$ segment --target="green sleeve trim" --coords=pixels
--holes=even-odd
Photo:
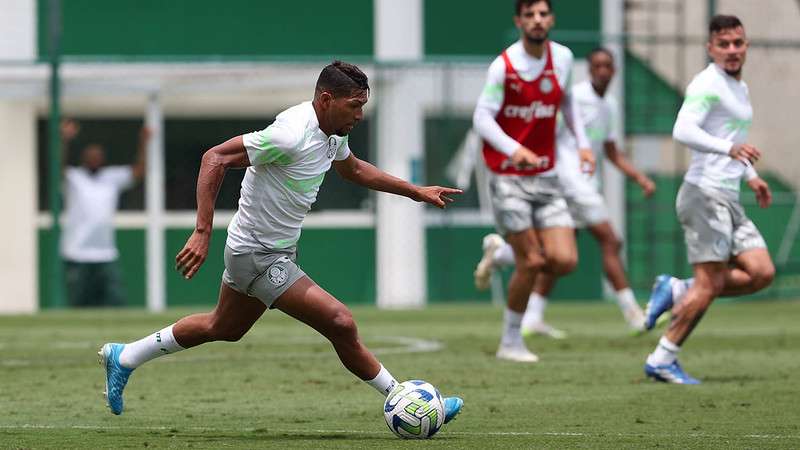
[[[698,94],[687,96],[684,101],[684,105],[692,108],[697,111],[701,112],[705,112],[711,109],[713,105],[714,105],[720,102],[720,98],[718,95],[709,93],[704,93],[702,94]]]
[[[490,84],[485,86],[483,93],[483,95],[493,100],[499,101],[503,99],[504,93],[504,84]]]
[[[269,128],[264,131],[263,136],[264,140],[259,147],[259,152],[252,164],[256,165],[271,164],[286,165],[292,162],[291,157],[285,152],[271,142],[271,131]]]

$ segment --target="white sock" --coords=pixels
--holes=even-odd
[[[662,336],[654,351],[647,357],[647,364],[654,366],[660,366],[672,364],[676,360],[680,347],[672,342],[664,336]]]
[[[376,377],[370,380],[365,380],[365,382],[374,388],[386,398],[398,383],[396,379],[392,375],[382,364],[380,370]]]
[[[523,315],[508,308],[506,308],[504,314],[504,324],[503,335],[501,339],[501,345],[506,346],[517,346],[522,344],[522,337],[520,329]]]
[[[629,287],[620,290],[616,292],[617,302],[620,308],[623,312],[635,308],[639,307],[634,295],[633,291]]]
[[[535,292],[531,292],[522,322],[526,328],[531,327],[535,324],[542,323],[543,321],[543,316],[547,303],[547,298]]]
[[[163,355],[174,353],[184,349],[176,341],[172,332],[174,324],[137,341],[126,344],[120,355],[120,364],[125,367],[130,368],[135,368],[148,361]]]
[[[673,277],[670,281],[672,289],[673,301],[676,304],[680,302],[683,298],[688,290],[694,283],[694,278],[690,278],[683,280],[678,279]]]
[[[513,249],[510,244],[506,243],[495,250],[493,257],[493,264],[498,267],[514,265],[515,263]]]

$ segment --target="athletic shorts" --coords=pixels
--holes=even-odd
[[[738,192],[719,189],[703,188],[685,181],[679,190],[676,202],[678,217],[684,231],[689,263],[693,264],[707,262],[728,262],[731,257],[751,249],[766,248],[766,244],[762,236],[752,221],[748,219],[738,199]]]
[[[565,191],[565,199],[567,203],[569,212],[577,228],[582,228],[599,224],[609,221],[609,214],[604,199],[600,193],[594,190],[585,190],[583,191]]]
[[[529,228],[540,229],[559,227],[565,227],[574,228],[574,223],[569,213],[567,204],[562,194],[562,188],[556,176],[523,176],[490,174],[489,180],[495,224],[498,232],[504,235],[522,231]]]
[[[276,252],[270,252],[266,250],[250,250],[243,252],[235,252],[226,245],[224,253],[225,269],[221,280],[231,288],[238,292],[257,298],[271,308],[274,301],[306,274],[295,264],[296,253]]]

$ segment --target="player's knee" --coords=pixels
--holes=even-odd
[[[622,249],[622,241],[615,235],[611,233],[603,242],[603,247],[609,252],[615,254],[619,254]]]
[[[340,340],[344,339],[349,340],[357,338],[357,327],[351,312],[345,308],[343,308],[335,313],[330,323],[330,336],[331,340],[335,339]]]
[[[774,266],[770,264],[769,266],[762,267],[755,271],[751,274],[752,280],[755,288],[758,290],[762,289],[770,285],[774,279],[775,275],[775,270]]]
[[[529,273],[537,273],[543,269],[547,263],[545,259],[542,255],[538,253],[531,252],[526,255],[525,259],[517,263],[518,269],[521,269]]]
[[[564,254],[560,255],[555,255],[552,257],[547,259],[547,265],[550,272],[556,275],[564,275],[573,271],[577,265],[578,259],[577,254]]]

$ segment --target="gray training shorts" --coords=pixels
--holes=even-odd
[[[684,182],[679,190],[676,202],[677,215],[684,231],[688,259],[691,264],[707,262],[728,262],[731,257],[751,249],[766,248],[766,244],[762,236],[752,221],[748,219],[738,199],[738,192],[721,189],[702,188],[693,184]]]
[[[266,250],[250,250],[243,252],[235,252],[226,245],[224,253],[225,269],[221,280],[231,288],[238,292],[257,298],[270,308],[276,299],[292,286],[299,279],[306,275],[295,263],[296,253],[276,252],[270,252]]]
[[[522,231],[529,228],[540,229],[559,227],[574,228],[574,223],[569,213],[567,203],[562,194],[562,187],[556,176],[530,176],[502,175],[491,173],[489,180],[493,210],[497,231],[503,235]]]

